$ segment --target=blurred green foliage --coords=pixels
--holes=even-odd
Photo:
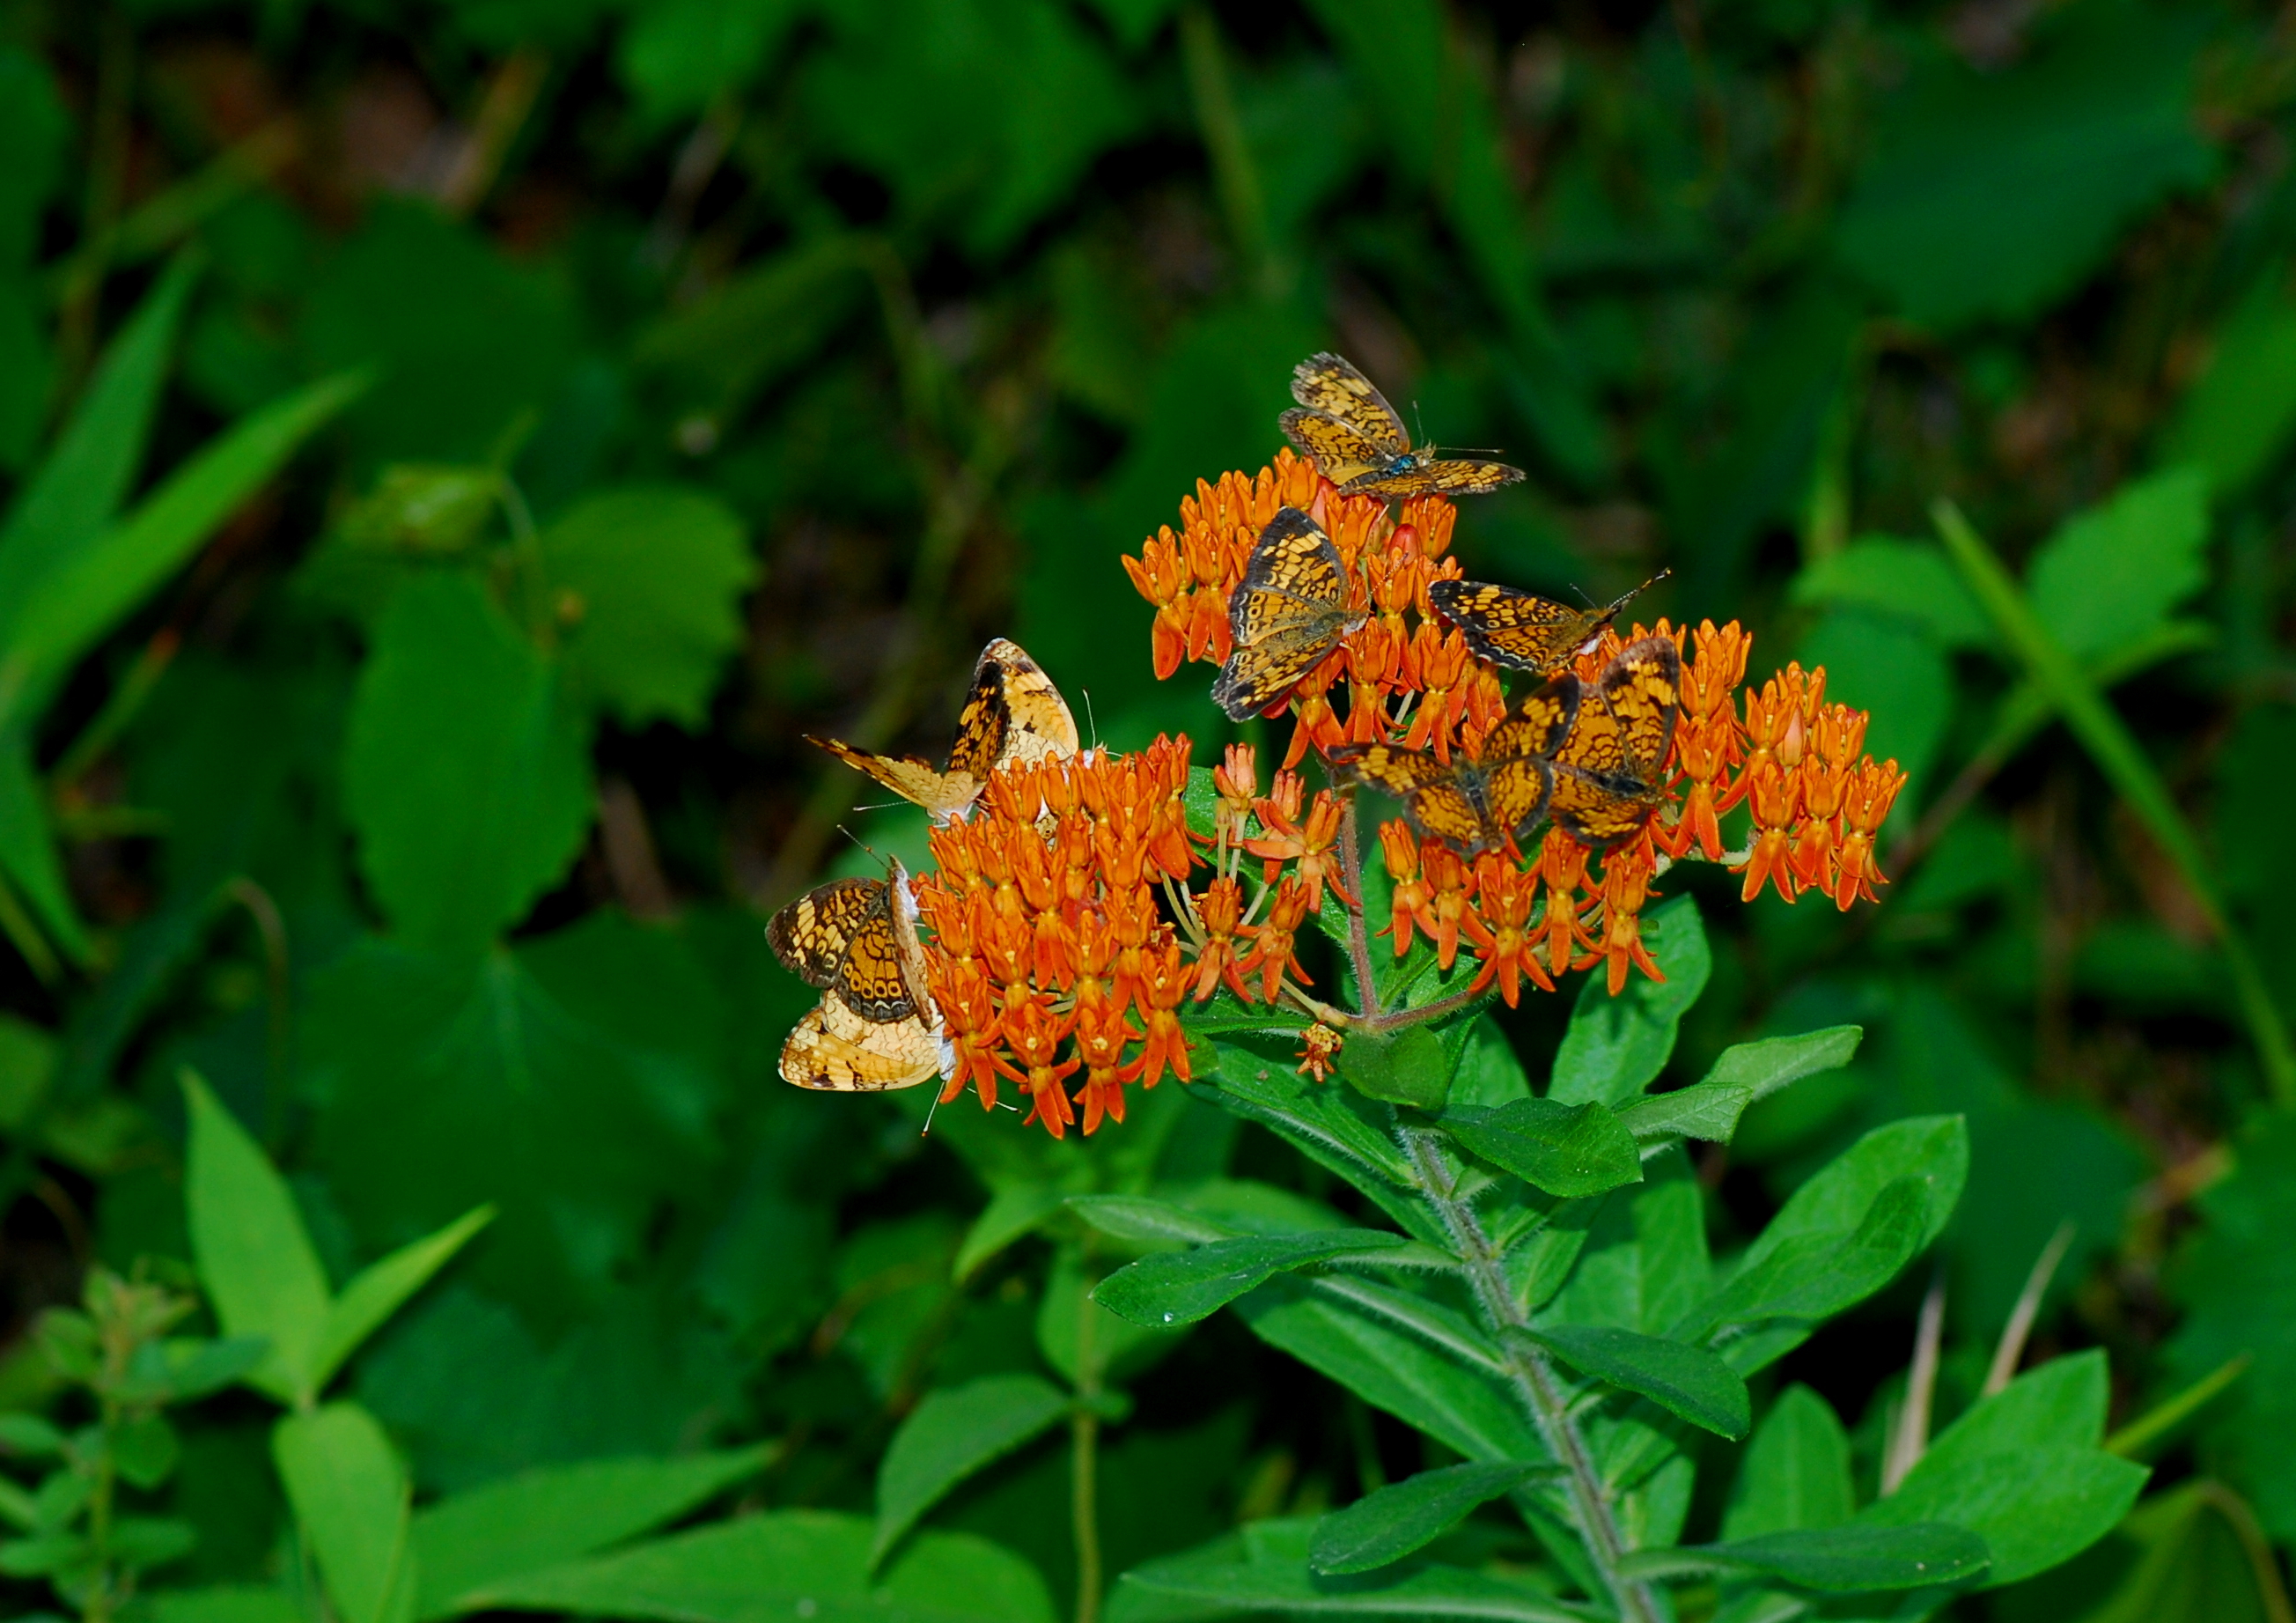
[[[231,1120],[308,1255],[315,1314],[484,1203],[494,1219],[380,1313],[285,1421],[252,1390],[112,1420],[167,1427],[166,1464],[89,1444],[57,1478],[118,1470],[156,1542],[85,1561],[0,1553],[17,1610],[111,1594],[140,1566],[154,1616],[268,1622],[323,1589],[378,1622],[485,1605],[608,1611],[722,1569],[778,1593],[983,1597],[972,1616],[1041,1617],[1075,1591],[1070,1442],[1044,1393],[1096,1401],[1104,1576],[1168,1560],[1298,1563],[1320,1512],[1455,1454],[1269,1347],[1307,1314],[1275,1285],[1191,1334],[1163,1338],[1084,1303],[1111,1253],[1048,1217],[1064,1198],[1249,1182],[1307,1204],[1254,1232],[1380,1220],[1335,1177],[1259,1128],[1166,1088],[1093,1142],[1054,1148],[959,1103],[920,1138],[925,1100],[802,1097],[774,1079],[779,1038],[808,1000],[764,949],[760,919],[822,870],[923,844],[907,811],[849,816],[859,784],[798,737],[933,748],[980,643],[1015,635],[1119,747],[1173,727],[1221,743],[1193,678],[1152,682],[1143,606],[1115,564],[1202,478],[1266,462],[1292,361],[1341,348],[1442,442],[1502,446],[1533,478],[1461,514],[1469,573],[1602,599],[1670,566],[1640,613],[1746,621],[1756,669],[1816,662],[1914,778],[1890,832],[1895,883],[1876,911],[1750,906],[1696,872],[1711,963],[1656,1075],[1689,1083],[1738,1040],[1862,1024],[1857,1060],[1758,1102],[1685,1183],[1726,1254],[1866,1132],[1911,1116],[1966,1119],[1968,1182],[1938,1250],[1947,1324],[1933,1430],[1987,1437],[1983,1363],[2054,1233],[2071,1233],[2031,1331],[2038,1356],[2100,1347],[2059,1418],[2079,1447],[2244,1357],[2243,1372],[2144,1443],[2156,1486],[2120,1531],[2068,1566],[1951,1603],[1963,1618],[2277,1617],[2263,1578],[2296,1542],[2296,1142],[2259,1009],[2296,1009],[2296,667],[2288,649],[2296,464],[2296,45],[2260,4],[1820,3],[1530,8],[1358,0],[1274,7],[1137,0],[26,0],[0,14],[0,1253],[5,1404],[85,1423],[101,1388],[29,1334],[42,1309],[201,1281],[223,1337],[250,1332],[184,1215],[188,1149]],[[1926,1281],[1917,1270],[1759,1377],[1748,1475],[1702,1473],[1679,1509],[1694,1539],[1822,1525],[1874,1496]],[[2128,749],[2117,764],[1936,535],[1949,498]],[[1519,1527],[1470,1498],[1437,1548],[1456,1565],[1544,1560]],[[420,1594],[358,1565],[373,1525],[423,1551]],[[1553,1051],[1570,1009],[1556,999],[1504,1022],[1521,1054]],[[505,1531],[622,1501],[644,1508],[556,1543]],[[18,1534],[78,1537],[69,1483]],[[63,1457],[29,1430],[0,1437],[5,1470]],[[729,1504],[762,1513],[601,1551]],[[1805,1468],[1828,1510],[1771,1503]]]

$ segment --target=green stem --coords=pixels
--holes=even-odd
[[[1337,842],[1347,894],[1341,896],[1349,918],[1349,955],[1357,985],[1357,1001],[1363,1017],[1375,1022],[1382,1016],[1376,989],[1367,921],[1364,911],[1364,873],[1356,796],[1349,793],[1344,799]]]
[[[112,1525],[112,1503],[115,1490],[114,1439],[119,1416],[119,1405],[108,1397],[101,1403],[101,1427],[95,1484],[88,1504],[88,1539],[93,1574],[82,1613],[84,1623],[108,1623],[114,1611],[113,1579],[109,1557],[109,1541]]]
[[[1941,498],[1931,509],[1933,522],[1963,576],[2113,787],[2167,853],[2197,901],[2219,946],[2272,1092],[2283,1105],[2296,1105],[2296,1051],[2265,978],[2242,933],[2235,927],[2196,836],[2136,738],[2068,652],[2036,615],[2014,580],[1956,507]]]
[[[1505,1281],[1499,1254],[1484,1230],[1469,1200],[1462,1196],[1439,1133],[1424,1128],[1405,1128],[1398,1136],[1419,1176],[1422,1193],[1450,1238],[1488,1325],[1496,1334],[1510,1380],[1550,1452],[1565,1471],[1580,1539],[1625,1623],[1657,1623],[1660,1614],[1649,1586],[1629,1578],[1621,1570],[1626,1547],[1608,1494],[1550,1363],[1529,1339],[1529,1320]]]
[[[1080,1295],[1078,1331],[1078,1402],[1071,1416],[1071,1503],[1072,1533],[1078,1571],[1078,1588],[1073,1623],[1097,1623],[1103,1588],[1103,1561],[1097,1520],[1097,1451],[1100,1421],[1095,1404],[1102,1390],[1093,1342],[1095,1308],[1088,1289]]]

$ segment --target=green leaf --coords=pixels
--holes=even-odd
[[[984,1265],[1012,1244],[1034,1231],[1062,1205],[1063,1196],[1058,1189],[1037,1183],[1013,1183],[998,1189],[967,1233],[952,1266],[953,1279],[961,1283],[970,1280]]]
[[[1946,554],[1933,543],[1882,537],[1857,539],[1840,552],[1810,563],[1794,580],[1790,597],[1798,605],[1847,604],[1900,619],[1911,619],[1940,645],[1954,647],[1982,647],[1990,641],[1990,622],[1968,592]]]
[[[1671,900],[1644,915],[1643,938],[1667,979],[1661,982],[1632,976],[1618,998],[1610,997],[1603,977],[1591,976],[1583,983],[1568,1030],[1556,1055],[1547,1098],[1568,1105],[1591,1101],[1616,1107],[1637,1096],[1660,1074],[1672,1052],[1680,1019],[1703,990],[1710,969],[1710,956],[1694,901],[1686,895]]]
[[[1440,1110],[1448,1090],[1450,1067],[1440,1038],[1425,1026],[1413,1026],[1391,1036],[1361,1034],[1348,1035],[1339,1055],[1339,1072],[1348,1083],[1370,1099],[1429,1111]]]
[[[182,1520],[125,1516],[113,1524],[109,1546],[113,1559],[131,1571],[140,1571],[174,1562],[190,1553],[198,1542],[195,1528]]]
[[[262,1336],[215,1339],[172,1338],[140,1347],[130,1366],[130,1380],[119,1395],[124,1402],[181,1403],[215,1391],[258,1370],[271,1355],[272,1343]]]
[[[2149,1500],[2130,1513],[2119,1528],[2117,1543],[2135,1543],[2141,1552],[2136,1564],[2103,1603],[2082,1616],[2079,1623],[2157,1623],[2162,1619],[2207,1619],[2207,1623],[2284,1623],[2292,1610],[2271,1551],[2247,1505],[2218,1482],[2190,1481]]]
[[[758,1623],[764,1619],[808,1618],[817,1623],[1053,1623],[1056,1614],[1042,1579],[1030,1566],[1000,1546],[967,1534],[921,1533],[872,1581],[872,1525],[863,1518],[822,1512],[790,1511],[740,1518],[603,1556],[500,1582],[468,1598],[471,1610],[515,1610],[683,1623]]]
[[[1922,783],[1945,739],[1956,703],[1956,684],[1948,649],[1916,623],[1852,605],[1839,605],[1828,610],[1809,626],[1792,651],[1806,670],[1823,666],[1827,672],[1826,698],[1869,712],[1871,719],[1863,744],[1876,760],[1895,759],[1917,784]]]
[[[1087,1271],[1081,1246],[1070,1243],[1058,1247],[1038,1300],[1035,1328],[1037,1350],[1046,1363],[1074,1388],[1103,1387],[1135,1376],[1149,1363],[1169,1354],[1179,1343],[1178,1326],[1141,1326],[1100,1305],[1090,1293],[1097,1275]]]
[[[285,1403],[311,1391],[310,1361],[331,1308],[325,1277],[287,1187],[258,1147],[198,1077],[186,1071],[182,1078],[190,1119],[185,1197],[192,1248],[203,1288],[226,1334],[265,1338],[272,1353],[250,1378],[250,1384]]]
[[[2061,1563],[2109,1534],[2133,1505],[2148,1476],[2147,1469],[2094,1449],[2050,1443],[2020,1450],[1944,1458],[1926,1454],[1890,1496],[1866,1508],[1857,1520],[1863,1525],[1899,1526],[1915,1522],[1948,1521],[1980,1536],[1994,1561],[1985,1587],[2012,1584]]]
[[[1164,1200],[1138,1196],[1094,1195],[1069,1197],[1065,1204],[1095,1231],[1134,1242],[1196,1244],[1222,1240],[1235,1235],[1232,1228]]]
[[[1357,1305],[1287,1276],[1278,1276],[1238,1303],[1235,1311],[1255,1335],[1355,1392],[1357,1396],[1472,1459],[1544,1461],[1548,1454],[1515,1398],[1501,1380],[1436,1350],[1421,1336]]]
[[[1280,1236],[1251,1236],[1219,1240],[1184,1252],[1154,1254],[1136,1260],[1103,1280],[1092,1293],[1094,1301],[1136,1324],[1159,1328],[1195,1323],[1280,1272],[1287,1272],[1351,1254],[1399,1247],[1403,1238],[1380,1231],[1347,1229]]]
[[[154,1623],[308,1623],[304,1611],[283,1587],[235,1585],[187,1589],[159,1588],[140,1598],[139,1606]]]
[[[1554,1325],[1532,1331],[1539,1344],[1582,1372],[1649,1398],[1693,1424],[1733,1440],[1744,1438],[1751,1427],[1751,1401],[1743,1380],[1708,1348],[1617,1328],[1595,1325]]]
[[[1202,1550],[1149,1561],[1121,1575],[1106,1613],[1108,1623],[1168,1623],[1237,1614],[1494,1619],[1503,1623],[1587,1623],[1587,1613],[1525,1582],[1455,1567],[1414,1561],[1398,1569],[1343,1576],[1318,1576],[1308,1564],[1320,1524],[1310,1519],[1259,1523]]]
[[[986,1375],[959,1387],[930,1393],[897,1430],[881,1462],[877,1480],[878,1513],[871,1555],[877,1561],[951,1488],[996,1459],[1023,1446],[1064,1418],[1072,1407],[1068,1395],[1033,1374]]]
[[[1564,1197],[1591,1196],[1642,1179],[1641,1159],[1635,1140],[1617,1115],[1593,1100],[1572,1106],[1550,1099],[1530,1097],[1492,1109],[1464,1105],[1452,1108],[1441,1118],[1445,1131],[1475,1154],[1548,1193]]]
[[[762,260],[637,334],[632,358],[642,367],[671,372],[704,397],[694,403],[712,410],[731,411],[752,391],[768,385],[803,361],[868,293],[863,258],[850,239],[831,235]]]
[[[1935,1116],[1900,1120],[1869,1132],[1799,1188],[1750,1248],[1742,1261],[1742,1271],[1750,1270],[1790,1241],[1808,1236],[1847,1234],[1860,1227],[1882,1189],[1901,1177],[1917,1180],[1924,1190],[1921,1233],[1924,1246],[1941,1232],[1955,1207],[1967,1177],[1968,1143],[1966,1125],[1958,1116]]]
[[[1755,1432],[1742,1462],[1722,1529],[1725,1542],[1735,1542],[1792,1529],[1831,1528],[1848,1521],[1856,1510],[1849,1439],[1833,1408],[1812,1389],[1797,1382],[1782,1392]]]
[[[1725,1050],[1707,1076],[1689,1088],[1644,1097],[1620,1109],[1619,1118],[1637,1141],[1651,1141],[1674,1135],[1727,1143],[1745,1108],[1806,1076],[1842,1067],[1854,1057],[1863,1034],[1862,1026],[1842,1026],[1794,1036],[1775,1037],[1735,1045]]]
[[[2197,468],[2177,468],[2122,487],[2107,501],[2069,520],[2036,551],[2027,573],[2032,610],[2060,644],[2078,660],[2095,660],[2157,630],[2176,609],[2207,583],[2205,549],[2210,528],[2208,482]]]
[[[1700,1324],[1750,1322],[1769,1317],[1815,1322],[1842,1311],[1884,1288],[1923,1248],[1928,1207],[1924,1184],[1908,1177],[1893,1182],[1879,1191],[1855,1231],[1803,1233],[1743,1266],[1696,1317]]]
[[[374,1417],[355,1403],[340,1403],[285,1415],[274,1429],[273,1456],[290,1504],[318,1566],[328,1596],[342,1623],[410,1623],[419,1580],[409,1536],[409,1485],[400,1463]]]
[[[197,271],[190,258],[175,261],[107,348],[75,409],[47,457],[23,486],[0,531],[0,648],[10,644],[14,622],[41,585],[86,546],[112,517],[131,488],[143,460],[151,421],[167,374],[176,331]]]
[[[174,1429],[161,1414],[147,1413],[122,1422],[113,1432],[112,1447],[116,1465],[120,1477],[135,1487],[149,1491],[158,1487],[172,1472],[179,1456],[180,1445]]]
[[[31,904],[40,924],[75,961],[86,960],[87,939],[70,896],[51,824],[47,799],[33,759],[30,727],[0,724],[0,876]]]
[[[1964,1528],[1937,1521],[1890,1526],[1847,1526],[1782,1531],[1718,1545],[1690,1545],[1630,1554],[1623,1565],[1630,1575],[1652,1578],[1695,1572],[1757,1573],[1805,1588],[1836,1594],[1921,1589],[1964,1582],[1985,1572],[1990,1558],[1984,1540]]]
[[[546,526],[539,539],[554,610],[567,625],[562,646],[579,688],[632,729],[662,718],[693,730],[706,722],[708,700],[726,660],[741,641],[740,598],[758,575],[742,520],[717,498],[689,487],[659,484],[609,490],[587,496]]]
[[[1393,1137],[1393,1109],[1347,1088],[1317,1084],[1241,1045],[1215,1041],[1219,1104],[1269,1128],[1376,1203],[1402,1226],[1431,1242],[1442,1239],[1419,1200],[1400,1192],[1416,1188],[1415,1173]]]
[[[447,951],[472,952],[519,919],[576,855],[592,815],[590,775],[582,730],[547,662],[468,577],[435,573],[402,585],[381,617],[352,704],[344,762],[344,791],[363,875],[398,933],[414,944]]]
[[[2296,303],[2289,297],[2287,265],[2276,260],[2267,266],[2211,337],[2210,359],[2176,407],[2160,437],[2159,457],[2163,465],[2193,465],[2203,469],[2219,496],[2236,496],[2283,454],[2296,426]]]
[[[15,713],[27,696],[43,690],[205,543],[210,535],[283,466],[305,440],[365,387],[364,378],[347,375],[326,379],[249,415],[190,456],[122,519],[81,545],[46,573],[18,610],[0,647],[0,720]]]
[[[2070,291],[2101,262],[2121,231],[2171,193],[2207,180],[2215,157],[2198,132],[2191,105],[2194,53],[2203,31],[2177,12],[2102,6],[2069,14],[2010,70],[1982,69],[1944,49],[1931,51],[1923,71],[1887,100],[1870,152],[1839,218],[1837,244],[1849,266],[1889,293],[1911,320],[1939,330],[1956,329],[1988,317],[2021,320]]]
[[[0,1413],[0,1446],[12,1454],[38,1456],[61,1452],[64,1442],[63,1434],[47,1420],[37,1414],[26,1413]]]
[[[1510,1462],[1472,1462],[1425,1471],[1375,1491],[1346,1508],[1325,1515],[1316,1525],[1308,1562],[1316,1573],[1341,1575],[1374,1570],[1409,1555],[1450,1530],[1479,1506],[1507,1493],[1529,1478],[1554,1469]]]
[[[471,1609],[463,1598],[488,1585],[557,1567],[683,1516],[759,1471],[773,1453],[770,1444],[668,1459],[607,1459],[534,1470],[474,1487],[432,1505],[414,1517],[410,1531],[422,1585],[416,1617],[426,1621]]]
[[[494,1219],[494,1207],[482,1205],[434,1233],[390,1253],[350,1280],[330,1309],[310,1357],[308,1378],[313,1391],[324,1388],[332,1375],[359,1346],[458,1252],[468,1240]]]

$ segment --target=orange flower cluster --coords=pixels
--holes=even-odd
[[[1160,737],[1146,751],[1118,758],[1101,752],[994,773],[973,818],[934,829],[930,838],[938,869],[920,880],[919,904],[934,934],[924,948],[932,993],[954,1059],[943,1101],[974,1085],[985,1108],[995,1106],[1000,1077],[1012,1080],[1032,1100],[1029,1117],[1060,1138],[1082,1103],[1086,1133],[1106,1116],[1122,1121],[1126,1083],[1153,1087],[1168,1069],[1188,1080],[1187,1050],[1175,1011],[1189,984],[1173,927],[1160,917],[1155,891],[1167,879],[1185,879],[1195,861],[1185,821],[1189,741]],[[1072,1102],[1066,1082],[1080,1069],[1086,1079]]]
[[[1439,496],[1411,498],[1393,515],[1384,499],[1344,496],[1308,461],[1285,449],[1254,478],[1232,471],[1215,484],[1199,479],[1195,496],[1181,499],[1181,530],[1164,526],[1123,563],[1137,590],[1156,607],[1151,646],[1157,676],[1168,679],[1187,660],[1224,663],[1232,650],[1228,606],[1255,541],[1283,506],[1307,511],[1326,530],[1349,573],[1353,606],[1368,616],[1294,691],[1298,721],[1283,764],[1294,768],[1312,744],[1319,752],[1342,743],[1390,739],[1447,757],[1462,741],[1472,744],[1503,717],[1506,697],[1495,668],[1473,660],[1463,635],[1434,614],[1426,590],[1431,581],[1462,573],[1448,552],[1456,508]],[[1332,695],[1342,680],[1348,683],[1346,715],[1334,709]]]
[[[1668,635],[1685,651],[1678,719],[1651,812],[1642,829],[1598,855],[1554,828],[1535,853],[1464,855],[1397,820],[1379,830],[1393,898],[1386,929],[1399,957],[1423,935],[1447,971],[1464,944],[1480,964],[1471,990],[1495,987],[1512,1006],[1525,981],[1546,991],[1567,971],[1603,965],[1614,995],[1631,969],[1660,976],[1641,936],[1640,916],[1660,873],[1693,852],[1743,873],[1747,901],[1772,886],[1786,902],[1818,889],[1844,910],[1882,883],[1874,840],[1906,778],[1896,766],[1861,755],[1866,714],[1824,701],[1824,674],[1792,665],[1737,704],[1752,639],[1736,622],[1678,629],[1661,620],[1652,631],[1607,630],[1576,662],[1589,693],[1620,647],[1646,635]],[[1257,536],[1283,505],[1308,510],[1325,527],[1350,573],[1353,606],[1369,616],[1291,696],[1297,723],[1283,765],[1296,766],[1309,747],[1382,740],[1415,749],[1472,751],[1507,710],[1498,669],[1473,658],[1460,633],[1431,612],[1427,584],[1461,572],[1447,553],[1456,510],[1441,497],[1414,498],[1391,520],[1383,503],[1339,495],[1309,462],[1285,450],[1255,477],[1232,472],[1181,502],[1181,529],[1163,528],[1124,563],[1136,587],[1157,609],[1152,647],[1158,676],[1171,676],[1186,659],[1220,663],[1232,648],[1226,607]],[[1302,882],[1323,870],[1338,807],[1292,835],[1300,790],[1287,770],[1248,851],[1277,850],[1302,864]],[[1726,850],[1718,820],[1744,803],[1755,832],[1744,851]],[[1343,676],[1349,686],[1347,714],[1333,710],[1331,695]]]

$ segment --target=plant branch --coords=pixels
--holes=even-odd
[[[2070,654],[2035,614],[2015,581],[1956,507],[1941,499],[1931,507],[1932,520],[1961,573],[2038,686],[2054,703],[2109,781],[2154,837],[2192,891],[2223,953],[2243,1015],[2275,1099],[2284,1104],[2296,1104],[2296,1050],[2269,987],[2243,935],[2234,925],[2195,835],[2135,737]]]
[[[1648,1585],[1627,1576],[1622,1568],[1626,1546],[1603,1483],[1548,1362],[1529,1339],[1529,1321],[1505,1279],[1500,1257],[1468,1200],[1462,1197],[1439,1135],[1431,1130],[1406,1128],[1398,1135],[1418,1174],[1422,1193],[1448,1235],[1499,1344],[1508,1376],[1549,1449],[1566,1474],[1580,1539],[1625,1623],[1656,1623],[1661,1613]]]
[[[1349,958],[1357,984],[1357,1000],[1362,1017],[1376,1022],[1382,1012],[1376,989],[1367,923],[1364,908],[1365,893],[1357,799],[1351,793],[1344,800],[1337,838],[1346,890],[1341,898],[1349,917]]]
[[[1097,1521],[1097,1450],[1100,1420],[1094,1400],[1100,1396],[1101,1384],[1094,1339],[1095,1307],[1088,1288],[1079,1295],[1077,1360],[1078,1401],[1071,1416],[1071,1504],[1072,1533],[1078,1571],[1078,1592],[1072,1623],[1097,1623],[1103,1582],[1101,1548]]]

